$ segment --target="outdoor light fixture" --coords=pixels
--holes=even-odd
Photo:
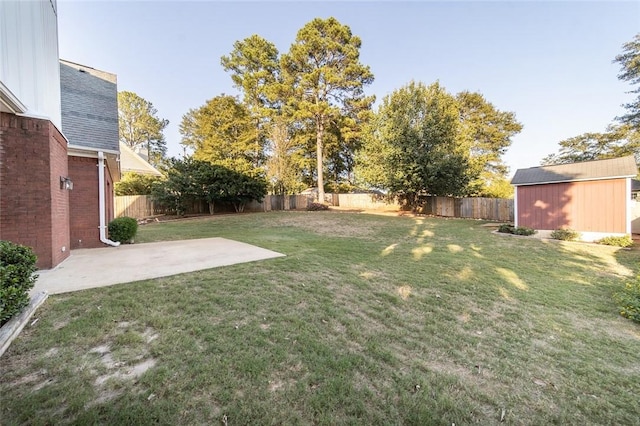
[[[73,184],[72,180],[68,177],[66,177],[60,176],[60,189],[68,190],[72,190],[73,188]]]

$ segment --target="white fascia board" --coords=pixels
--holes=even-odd
[[[594,178],[590,178],[576,179],[566,180],[552,181],[538,182],[511,184],[516,187],[519,186],[528,186],[541,185],[563,183],[583,182],[588,181],[607,180],[633,178],[637,175],[625,175],[623,176],[614,176]]]
[[[17,114],[22,114],[26,113],[28,109],[11,91],[1,80],[0,82],[0,102],[8,108],[12,113]]]
[[[69,144],[68,147],[68,154],[70,155],[86,157],[94,158],[98,158],[98,152],[104,152],[102,153],[118,156],[120,155],[120,152],[115,150],[108,150],[100,148],[96,148]]]

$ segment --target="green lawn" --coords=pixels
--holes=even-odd
[[[287,257],[51,297],[36,314],[38,322],[26,328],[0,360],[0,424],[411,424],[525,424],[638,424],[640,420],[640,326],[619,316],[611,295],[637,272],[639,251],[575,243],[546,242],[530,238],[495,235],[479,221],[397,217],[328,212],[283,212],[226,216],[153,224],[140,228],[137,242],[220,236],[283,252]]]

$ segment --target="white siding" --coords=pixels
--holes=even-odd
[[[0,80],[27,108],[26,114],[49,118],[60,130],[61,126],[60,81],[56,0],[22,1],[0,0]]]

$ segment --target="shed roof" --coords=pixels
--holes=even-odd
[[[532,185],[579,181],[610,179],[635,177],[638,173],[637,167],[634,156],[630,155],[625,157],[576,163],[526,168],[517,170],[511,182],[513,186],[526,185]]]

